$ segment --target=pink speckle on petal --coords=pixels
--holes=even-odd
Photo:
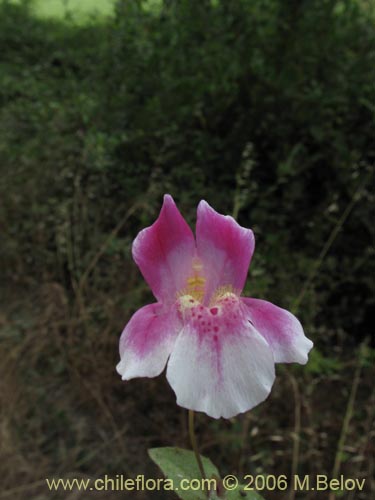
[[[202,411],[215,418],[229,418],[252,408],[267,397],[274,382],[274,362],[292,362],[305,363],[313,342],[305,337],[301,324],[291,313],[263,300],[240,298],[254,249],[254,237],[251,230],[240,226],[233,218],[216,213],[204,200],[198,206],[196,238],[178,210],[171,196],[166,194],[159,217],[151,226],[141,231],[133,243],[133,257],[157,299],[156,303],[143,307],[133,315],[123,332],[120,342],[120,362],[116,368],[123,380],[141,376],[154,377],[161,373],[167,364],[167,378],[176,394],[179,405],[192,410]]]

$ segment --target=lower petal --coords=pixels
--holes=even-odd
[[[266,340],[272,349],[274,356],[276,362],[297,362],[304,365],[308,359],[308,354],[314,344],[305,336],[302,326],[296,317],[291,313],[269,302],[263,300],[248,298],[242,298],[243,303],[247,306],[249,319],[257,330]]]
[[[120,353],[121,359],[116,368],[123,380],[127,380],[137,377],[154,377],[158,375],[163,371],[176,339],[181,327],[176,310],[172,308],[166,311],[161,304],[155,303],[141,308],[133,315],[123,331],[120,341]]]
[[[269,394],[275,378],[273,355],[266,341],[249,324],[243,323],[243,331],[234,334],[226,335],[207,334],[202,337],[201,333],[191,325],[187,324],[177,339],[168,363],[167,372],[167,378],[177,397],[177,404],[183,407],[197,411],[202,411],[214,418],[229,418],[246,411],[263,401]]]

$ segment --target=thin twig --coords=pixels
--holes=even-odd
[[[111,240],[116,236],[123,226],[134,212],[144,205],[142,202],[137,202],[128,209],[124,216],[110,233],[97,252],[91,260],[86,269],[82,275],[79,281],[77,288],[82,292],[86,283],[88,277],[95,267],[97,263],[104,253]]]
[[[365,455],[366,449],[368,447],[371,440],[371,430],[373,425],[375,413],[375,388],[374,388],[369,398],[369,410],[368,417],[364,426],[365,430],[363,434],[363,440],[361,445],[359,449],[359,456],[362,457]],[[361,465],[361,461],[357,465],[353,474],[353,479],[359,478],[359,470]],[[356,493],[354,489],[349,493],[348,500],[353,500]]]
[[[332,245],[359,198],[360,193],[370,179],[371,174],[366,176],[353,195],[351,200],[344,211],[323,247],[303,286],[300,293],[292,306],[292,311],[296,312],[302,301],[308,289],[315,278],[319,269]]]
[[[299,457],[300,451],[300,443],[301,421],[301,399],[298,385],[297,381],[293,375],[287,371],[292,387],[294,399],[295,406],[294,417],[294,431],[292,436],[293,440],[292,464],[291,469],[291,480],[292,482],[297,474],[298,470]],[[289,494],[289,500],[294,500],[295,496],[295,489],[291,487]]]
[[[206,479],[206,477],[203,465],[199,451],[196,438],[194,426],[194,412],[193,410],[189,410],[189,419],[188,417],[189,425],[189,434],[191,445],[193,449],[199,470],[203,479]]]
[[[362,351],[364,344],[362,344],[359,349],[358,362],[350,392],[350,393],[344,418],[340,436],[337,447],[334,464],[332,472],[332,478],[335,479],[338,477],[340,470],[342,459],[343,451],[351,419],[353,414],[354,404],[360,379],[361,369]],[[330,492],[329,496],[329,500],[334,500],[335,496],[334,492]]]

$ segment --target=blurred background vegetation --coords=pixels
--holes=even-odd
[[[64,2],[0,1],[0,223],[1,227],[0,396],[0,498],[25,499],[123,498],[125,493],[48,492],[44,477],[95,477],[106,474],[159,474],[147,456],[147,447],[169,445],[188,446],[185,411],[175,405],[175,397],[163,377],[123,383],[115,372],[120,331],[135,309],[153,300],[131,257],[131,243],[139,230],[155,220],[165,192],[171,192],[188,221],[194,225],[196,205],[203,197],[220,212],[234,214],[242,225],[254,228],[257,246],[245,292],[295,311],[316,346],[306,367],[278,367],[279,376],[269,400],[253,411],[230,421],[214,421],[201,414],[197,422],[202,453],[210,457],[224,473],[321,474],[368,478],[363,492],[339,493],[343,499],[369,499],[374,465],[374,352],[371,347],[374,263],[373,236],[374,88],[375,49],[374,3],[363,0],[192,0]],[[294,498],[293,491],[265,493],[268,499]],[[327,493],[305,492],[295,498],[327,498]],[[158,498],[157,493],[131,493],[130,498]]]

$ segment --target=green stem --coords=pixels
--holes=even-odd
[[[189,415],[188,419],[189,425],[188,424],[189,430],[189,435],[192,448],[194,452],[198,467],[200,471],[201,475],[203,479],[206,479],[206,477],[203,465],[200,454],[198,449],[196,437],[194,427],[194,412],[193,410],[189,410]]]

